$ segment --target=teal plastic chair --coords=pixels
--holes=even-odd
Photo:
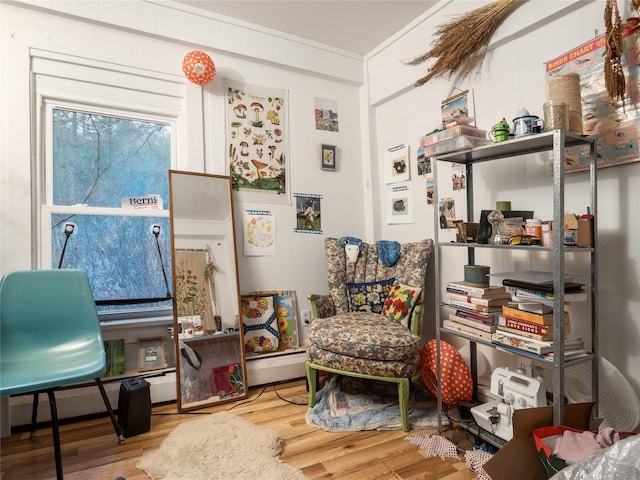
[[[5,275],[0,284],[0,396],[34,393],[30,440],[34,440],[37,415],[38,393],[47,392],[51,413],[57,479],[63,479],[57,412],[54,391],[61,386],[95,379],[120,443],[124,442],[123,432],[116,419],[100,378],[106,371],[106,356],[94,299],[84,270],[44,270],[18,271]]]

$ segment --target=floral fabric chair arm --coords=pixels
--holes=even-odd
[[[333,301],[332,296],[328,294],[326,295],[320,295],[312,294],[308,296],[308,298],[311,304],[313,318],[327,318],[335,315],[336,313],[335,307]]]

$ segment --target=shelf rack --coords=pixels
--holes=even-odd
[[[466,184],[467,222],[473,222],[474,209],[473,198],[473,166],[478,163],[544,152],[553,152],[553,247],[479,244],[475,243],[440,243],[439,238],[439,216],[434,213],[434,236],[436,247],[434,251],[436,296],[436,324],[439,430],[442,430],[442,419],[443,411],[441,385],[440,340],[442,332],[470,341],[470,363],[475,398],[477,394],[477,362],[476,355],[478,343],[503,351],[507,350],[489,342],[483,341],[442,327],[441,314],[441,248],[467,248],[468,264],[475,264],[475,248],[519,250],[528,250],[533,254],[545,251],[553,253],[554,324],[553,329],[554,338],[564,338],[564,323],[563,319],[564,303],[565,253],[580,252],[590,255],[591,275],[590,283],[591,341],[591,355],[569,361],[564,361],[564,342],[554,342],[553,360],[545,362],[542,357],[525,353],[507,352],[553,365],[553,421],[556,426],[564,422],[564,379],[565,367],[590,360],[592,367],[592,389],[594,402],[598,397],[598,375],[597,286],[597,177],[596,140],[559,130],[543,133],[438,156],[432,158],[434,199],[439,200],[437,170],[438,162],[458,163],[465,166]],[[593,247],[564,246],[564,233],[565,149],[569,147],[586,147],[588,151],[591,212],[594,216],[593,223],[594,240]],[[491,432],[484,432],[489,442],[501,448],[503,442],[491,441]]]

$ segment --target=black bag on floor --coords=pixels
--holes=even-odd
[[[122,381],[120,388],[118,403],[118,421],[124,431],[124,437],[131,437],[146,432],[150,430],[151,405],[150,388],[150,384],[145,380],[141,378],[135,378]]]

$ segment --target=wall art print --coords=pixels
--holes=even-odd
[[[245,210],[243,218],[244,246],[244,256],[273,256],[277,253],[275,249],[276,243],[276,220],[272,212],[264,210]]]
[[[407,181],[410,179],[409,159],[409,147],[405,143],[388,148],[385,153],[384,172],[385,183],[389,184]]]
[[[623,32],[624,53],[622,63],[627,83],[625,103],[611,101],[606,88],[604,74],[604,58],[606,43],[606,35],[601,35],[550,61],[545,63],[545,74],[548,82],[557,74],[576,73],[580,74],[580,86],[582,105],[583,134],[597,139],[597,164],[598,168],[625,164],[640,161],[640,63],[640,36],[627,24]],[[587,148],[567,148],[565,171],[569,173],[589,169],[589,153]]]
[[[388,195],[387,216],[387,224],[395,224],[414,223],[414,217],[413,200],[411,190],[406,184],[401,186],[392,187]]]
[[[314,97],[314,113],[316,129],[334,132],[339,132],[339,127],[337,102],[336,100]]]
[[[240,201],[268,203],[290,204],[288,161],[288,126],[287,122],[288,94],[287,90],[277,90],[260,87],[227,83],[226,122],[227,150],[229,168],[229,174],[232,180],[232,187]]]
[[[296,199],[296,227],[293,232],[305,233],[322,234],[321,223],[321,200],[322,196],[317,194],[311,194],[295,193],[294,196]]]

